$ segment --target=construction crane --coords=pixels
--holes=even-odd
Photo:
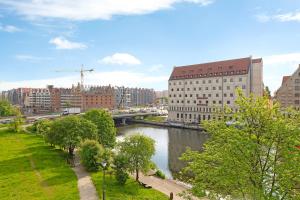
[[[71,70],[72,71],[66,70],[56,70],[56,72],[80,72],[81,82],[81,89],[85,88],[84,87],[84,73],[87,72],[92,72],[96,70],[92,69],[84,69],[84,67],[85,66],[81,65],[81,69],[79,70],[73,70],[75,71]]]

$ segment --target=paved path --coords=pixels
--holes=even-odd
[[[80,194],[80,200],[99,200],[99,198],[95,187],[88,172],[87,172],[80,162],[79,156],[78,155],[76,151],[75,158],[75,167],[72,168],[76,175],[78,179],[78,187]]]
[[[151,186],[155,189],[169,196],[172,191],[174,196],[174,200],[184,200],[184,199],[178,196],[178,194],[188,189],[188,187],[178,183],[172,180],[165,179],[165,180],[158,178],[154,176],[145,176],[141,174],[140,175],[140,181],[146,184]],[[197,198],[193,198],[193,199],[197,200]],[[207,200],[205,199],[200,199],[203,200]]]

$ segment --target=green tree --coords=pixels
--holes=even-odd
[[[280,108],[276,105],[272,107],[269,103],[267,97],[260,98],[246,97],[239,92],[239,97],[236,103],[239,107],[239,111],[235,114],[234,118],[236,122],[232,125],[226,125],[225,120],[205,122],[203,125],[211,137],[205,145],[202,153],[189,150],[183,154],[182,159],[187,161],[188,165],[183,171],[184,174],[193,175],[189,182],[194,186],[191,191],[193,195],[202,196],[208,191],[211,199],[218,199],[226,197],[230,197],[236,199],[300,199],[299,187],[297,190],[296,185],[300,183],[300,151],[296,146],[300,144],[300,122],[299,113],[293,112],[281,112]]]
[[[47,135],[50,130],[51,126],[51,121],[46,119],[45,120],[41,120],[35,123],[36,131],[36,133],[44,136]]]
[[[51,127],[46,139],[51,144],[57,145],[68,150],[70,156],[73,156],[74,152],[74,150],[80,143],[81,142],[87,139],[95,139],[97,135],[97,128],[93,123],[78,116],[66,116],[68,117],[61,118],[54,121],[51,125]]]
[[[18,109],[16,108],[6,100],[0,100],[0,117],[14,116],[18,114]]]
[[[270,99],[271,99],[271,92],[268,86],[266,86],[264,92],[265,96],[269,97],[267,98]]]
[[[116,130],[113,119],[111,115],[111,114],[104,110],[97,109],[93,109],[85,113],[84,118],[92,122],[97,126],[98,130],[98,139],[100,143],[101,144],[106,148],[112,148],[115,146],[116,142]]]
[[[124,141],[120,143],[120,147],[119,152],[123,152],[122,153],[128,160],[128,168],[130,172],[135,172],[136,174],[136,181],[139,181],[139,171],[146,172],[150,169],[152,163],[150,159],[154,155],[155,151],[155,141],[149,137],[137,134],[138,135],[134,135],[127,137],[126,136]]]
[[[102,146],[95,140],[85,140],[80,146],[80,150],[79,150],[81,161],[88,171],[94,171],[98,170],[98,163],[101,162],[102,159],[101,159],[104,153],[104,150]]]
[[[115,176],[117,181],[120,185],[124,185],[129,177],[128,173],[127,173],[129,166],[128,160],[126,156],[124,154],[120,153],[116,156],[115,156],[114,160],[115,172],[116,170]]]

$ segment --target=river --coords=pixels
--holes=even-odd
[[[152,159],[152,160],[161,171],[163,171],[167,178],[172,178],[183,166],[184,168],[184,163],[178,159],[188,146],[193,150],[201,150],[205,141],[208,139],[208,135],[202,132],[195,130],[184,129],[176,128],[171,128],[154,126],[139,124],[118,127],[118,140],[122,140],[122,137],[138,133],[148,136],[155,140],[155,146],[156,152]]]

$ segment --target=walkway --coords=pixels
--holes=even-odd
[[[78,155],[76,151],[75,156],[75,167],[72,168],[76,175],[78,179],[78,187],[80,194],[80,200],[99,200],[99,198],[95,187],[88,172],[87,172],[80,162],[79,156]]]
[[[148,185],[153,186],[151,187],[169,196],[171,192],[173,192],[174,198],[174,200],[184,200],[184,199],[178,196],[178,194],[188,189],[188,187],[175,182],[176,181],[165,179],[165,180],[158,178],[154,176],[145,176],[142,174],[140,174],[140,181]],[[200,200],[207,200],[204,198]],[[196,198],[192,198],[196,200],[198,199]]]

